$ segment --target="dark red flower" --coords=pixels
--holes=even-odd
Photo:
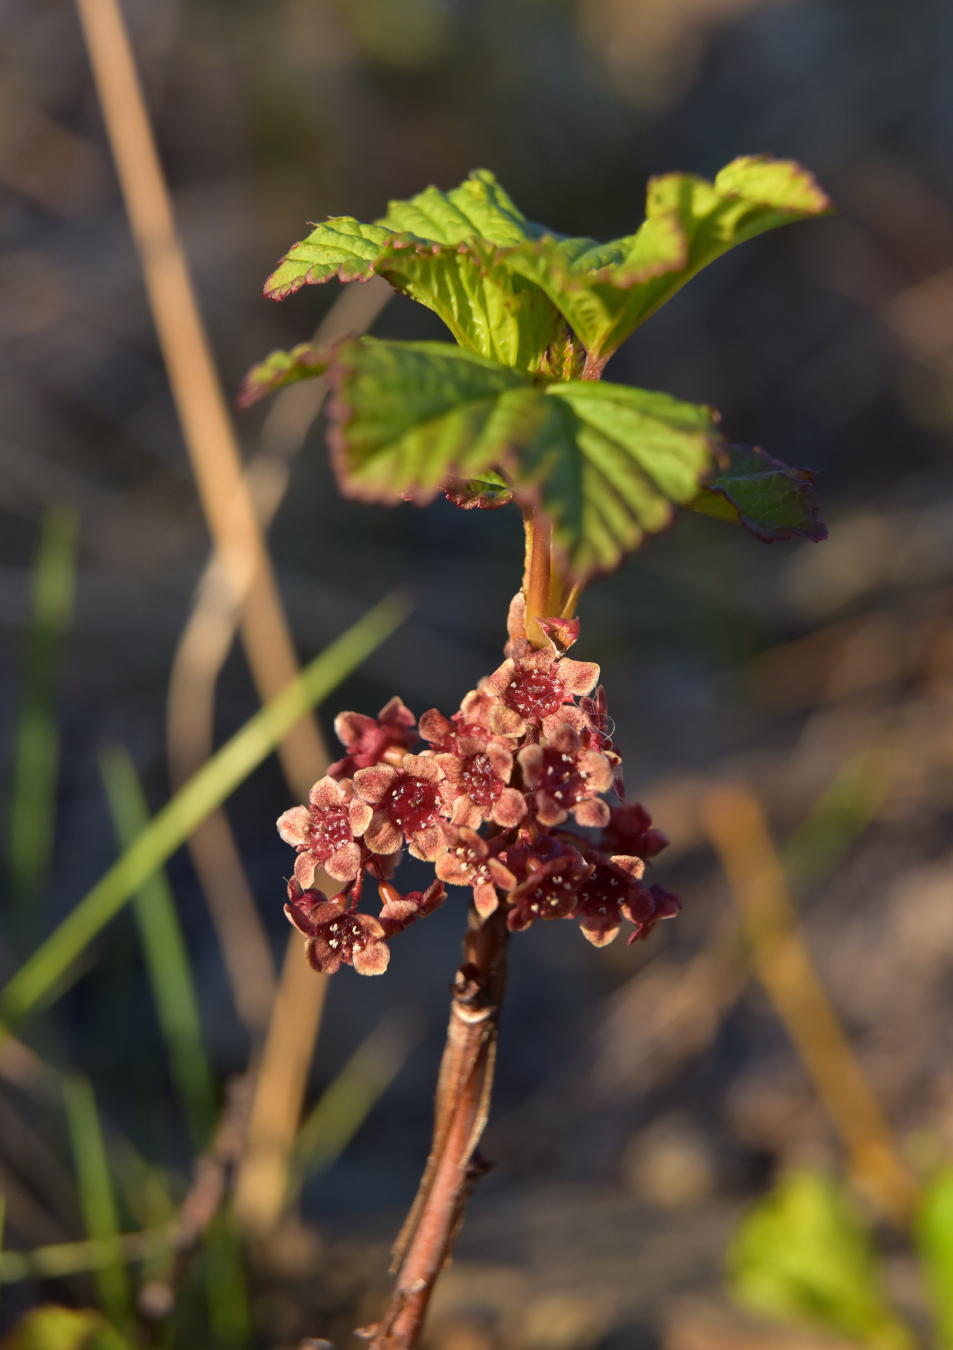
[[[495,696],[499,703],[490,710],[489,721],[490,729],[503,736],[522,736],[528,724],[539,726],[547,736],[554,734],[560,725],[567,723],[581,729],[587,720],[574,703],[574,696],[588,694],[598,681],[599,669],[597,664],[560,658],[554,648],[530,652],[507,660],[481,684],[481,692]]]
[[[415,732],[416,718],[396,695],[381,710],[376,719],[356,712],[342,712],[336,718],[334,724],[335,733],[348,752],[346,756],[329,767],[328,774],[333,778],[352,777],[357,770],[379,763],[389,763],[399,767],[405,753],[410,751],[419,738]]]
[[[377,919],[348,908],[346,895],[338,895],[329,900],[319,890],[302,890],[295,877],[288,884],[289,903],[284,908],[289,921],[305,936],[305,947],[309,962],[314,969],[326,974],[336,973],[342,963],[352,965],[359,975],[381,975],[388,965],[390,953],[385,941],[385,930]]]
[[[635,855],[647,861],[661,852],[670,842],[662,831],[652,827],[650,815],[640,803],[629,802],[611,810],[609,823],[604,828],[602,846],[606,852]]]
[[[627,945],[644,940],[651,934],[658,922],[675,916],[681,910],[681,904],[678,896],[666,890],[657,883],[646,889],[639,887],[638,895],[625,902],[622,907],[625,917],[635,925],[635,930],[628,939]]]
[[[579,885],[593,869],[575,848],[549,836],[543,836],[537,843],[519,842],[500,855],[500,860],[518,880],[516,885],[509,890],[507,900],[511,908],[507,921],[510,931],[522,931],[538,919],[566,918],[573,913]]]
[[[576,911],[583,934],[594,946],[601,947],[613,941],[619,931],[625,906],[635,904],[642,890],[638,883],[644,871],[644,864],[641,858],[615,854],[611,859],[603,859],[597,862],[590,876],[585,879],[578,890]]]
[[[438,877],[449,884],[473,887],[474,904],[480,916],[487,917],[498,908],[497,884],[508,890],[516,885],[516,877],[494,856],[491,845],[471,828],[445,824],[443,830],[447,843],[447,850],[438,857],[435,868]]]
[[[589,827],[600,827],[609,821],[609,808],[598,796],[612,787],[612,772],[606,756],[596,751],[583,749],[577,733],[570,725],[561,725],[552,738],[539,744],[525,745],[516,756],[521,767],[525,786],[534,793],[537,819],[546,826],[555,826],[564,822],[571,810],[577,823]]]

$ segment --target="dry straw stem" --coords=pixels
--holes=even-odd
[[[256,1043],[263,1037],[275,996],[275,974],[271,953],[225,810],[216,810],[191,837],[188,846],[215,925],[238,1016]],[[237,632],[239,610],[219,559],[213,552],[200,581],[193,609],[179,642],[170,674],[167,720],[168,757],[173,788],[186,781],[211,754],[213,745],[215,686]],[[327,390],[323,379],[292,386],[278,395],[262,427],[259,450],[245,470],[245,480],[263,530],[268,527],[284,495],[290,475],[290,463],[319,412]],[[345,287],[314,335],[316,344],[327,345],[350,333],[366,332],[394,292],[382,278],[374,278],[367,285]]]
[[[743,787],[726,785],[707,793],[702,809],[704,827],[720,858],[741,917],[755,969],[795,1045],[805,1067],[845,1145],[850,1173],[888,1216],[903,1225],[908,1223],[917,1200],[917,1188],[900,1155],[895,1138],[820,982],[799,931],[780,862],[757,799]]]
[[[307,1078],[322,1013],[328,976],[317,976],[303,958],[300,936],[290,939],[259,1070],[244,1154],[239,1168],[235,1192],[235,1213],[245,1228],[257,1237],[269,1232],[280,1216],[288,1186],[290,1160],[302,1110]]]
[[[251,671],[262,700],[267,702],[297,675],[297,662],[262,535],[242,471],[242,462],[180,244],[139,81],[118,0],[77,0],[77,5],[134,238],[140,253],[150,304],[207,522],[231,589],[241,604],[241,632]],[[302,798],[328,761],[315,718],[306,714],[284,739],[278,751],[287,777]]]

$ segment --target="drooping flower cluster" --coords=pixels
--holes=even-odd
[[[678,913],[679,899],[658,885],[643,885],[645,867],[668,843],[640,804],[623,802],[621,763],[610,736],[611,725],[597,665],[566,657],[579,632],[578,620],[542,620],[549,646],[538,650],[527,640],[521,593],[511,605],[504,663],[464,698],[459,711],[449,718],[433,708],[417,720],[396,696],[374,718],[351,712],[339,714],[334,727],[347,752],[310,791],[309,804],[286,811],[277,822],[281,837],[298,851],[285,912],[304,937],[310,963],[329,974],[348,963],[360,974],[382,974],[389,961],[388,939],[444,903],[445,884],[472,888],[475,910],[485,920],[503,905],[509,930],[522,931],[539,919],[576,918],[588,941],[600,947],[615,939],[624,921],[632,925],[629,943],[647,938],[659,921]],[[426,891],[400,895],[390,880],[405,846],[413,857],[435,864],[436,879]],[[367,876],[376,881],[383,908],[376,917],[359,910]],[[316,884],[321,869],[343,888],[329,900]],[[576,826],[603,832],[599,843],[566,827],[571,817]],[[611,809],[603,796],[612,789],[622,804]]]

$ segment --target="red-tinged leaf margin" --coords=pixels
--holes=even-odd
[[[487,470],[480,477],[466,480],[454,479],[448,480],[443,489],[445,497],[454,505],[463,510],[495,510],[507,505],[514,500],[514,492],[500,475],[491,470]]]
[[[334,360],[340,343],[325,347],[319,347],[312,343],[303,343],[288,351],[277,349],[261,362],[250,369],[244,378],[237,399],[237,406],[242,409],[247,409],[270,393],[306,379],[319,377],[325,374]]]
[[[820,505],[815,488],[816,472],[806,468],[792,468],[774,458],[758,447],[731,445],[728,449],[730,468],[720,474],[716,472],[688,507],[694,511],[739,524],[760,541],[767,543],[799,537],[820,543],[829,537],[827,528],[819,518]]]

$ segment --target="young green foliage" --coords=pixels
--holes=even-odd
[[[733,1242],[728,1259],[731,1288],[736,1299],[754,1312],[827,1331],[852,1342],[885,1350],[911,1350],[915,1344],[912,1334],[894,1315],[885,1301],[870,1239],[846,1192],[833,1179],[818,1173],[803,1171],[789,1174],[745,1218]]]
[[[279,300],[308,283],[366,280],[376,274],[441,316],[458,344],[355,341],[327,351],[308,344],[273,354],[248,374],[239,400],[246,406],[273,389],[326,372],[337,394],[330,410],[330,442],[343,493],[370,501],[429,500],[442,489],[463,508],[503,505],[505,496],[550,516],[568,577],[578,582],[618,566],[624,555],[670,524],[676,507],[685,506],[744,526],[761,539],[824,538],[809,470],[791,470],[760,451],[726,447],[711,410],[655,393],[596,383],[608,358],[633,331],[700,269],[737,244],[772,228],[829,211],[829,201],[808,172],[790,162],[749,155],[731,163],[712,183],[686,174],[668,174],[649,183],[645,221],[634,234],[606,243],[562,236],[526,220],[488,170],[478,170],[450,193],[430,187],[409,201],[391,202],[384,218],[370,226],[348,217],[330,219],[290,250],[266,284],[265,294]],[[501,491],[459,490],[455,482],[485,481],[491,473]]]

